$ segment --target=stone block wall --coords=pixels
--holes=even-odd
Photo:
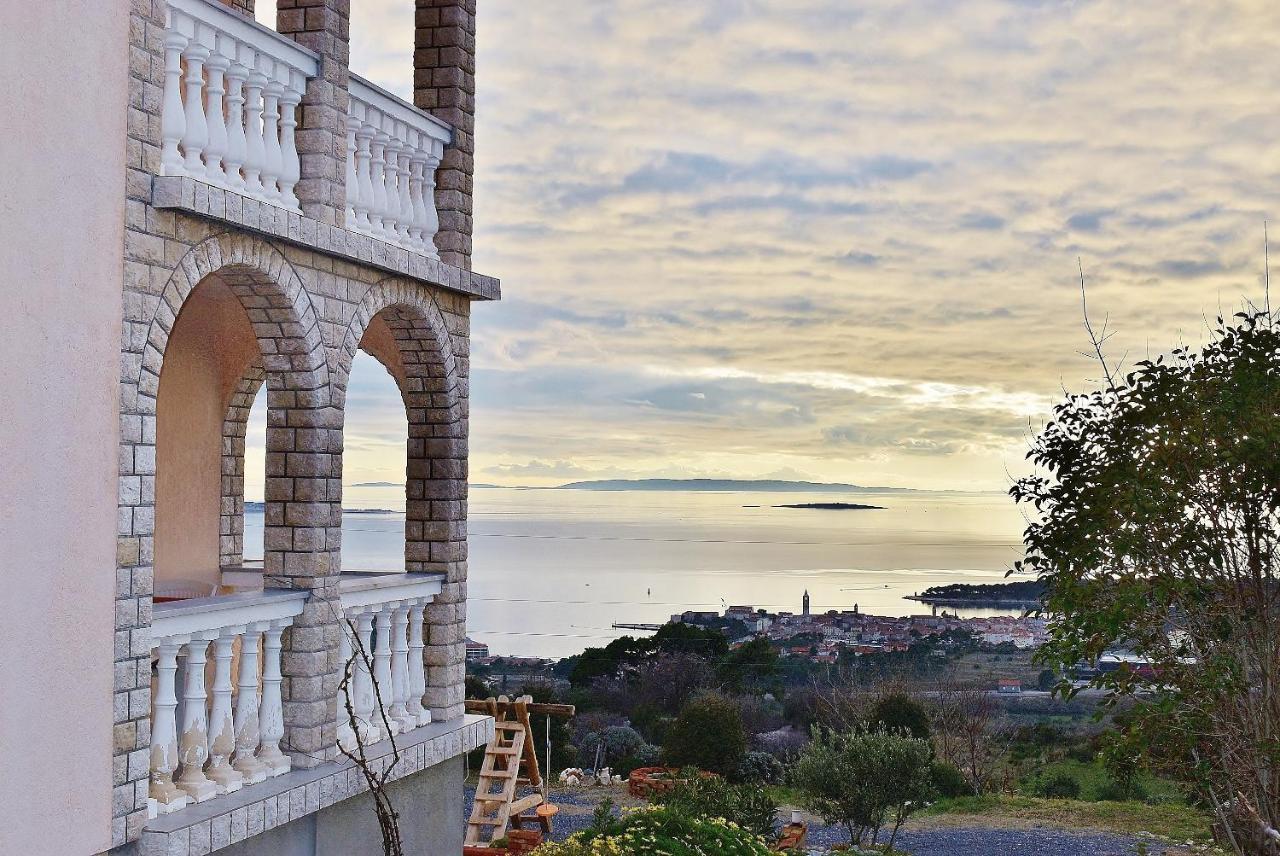
[[[465,280],[470,256],[471,120],[474,78],[474,2],[460,4],[464,17],[440,4],[442,41],[461,41],[433,59],[438,71],[446,60],[459,62],[457,76],[441,72],[439,116],[459,118],[459,151],[447,153],[437,178],[443,261],[438,282],[387,273],[386,269],[308,247],[308,236],[342,223],[346,148],[348,0],[279,0],[279,30],[322,55],[321,72],[308,86],[297,136],[303,175],[296,189],[304,217],[260,205],[262,218],[287,218],[289,241],[229,221],[232,211],[259,210],[259,203],[196,185],[206,217],[152,204],[152,180],[160,171],[160,118],[164,68],[165,0],[131,0],[123,312],[121,349],[119,493],[115,623],[113,844],[137,840],[146,821],[150,743],[151,683],[150,628],[154,577],[156,399],[168,336],[190,292],[209,276],[226,282],[244,307],[262,352],[261,374],[268,387],[268,457],[265,548],[267,585],[310,590],[308,606],[284,638],[285,749],[299,769],[332,759],[339,665],[338,586],[340,565],[342,444],[347,377],[364,331],[376,315],[392,327],[406,370],[399,380],[409,414],[406,569],[445,572],[444,590],[427,612],[428,705],[439,720],[462,714],[466,574],[466,497],[470,298],[448,286]],[[253,395],[240,388],[228,403],[224,434],[221,558],[242,555],[243,419]],[[235,9],[251,14],[253,0],[228,0]]]
[[[474,172],[476,0],[415,0],[414,104],[451,124],[455,128],[454,145],[447,149],[436,174],[435,198],[441,226],[435,240],[442,260],[465,269],[470,269],[472,251],[473,213],[472,205]]]

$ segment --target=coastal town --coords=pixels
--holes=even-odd
[[[809,594],[805,591],[800,612],[771,612],[748,605],[730,605],[723,613],[687,611],[671,617],[671,621],[709,628],[722,628],[731,639],[731,648],[743,645],[759,637],[767,638],[778,649],[781,656],[806,658],[816,663],[835,662],[843,652],[861,655],[907,651],[913,642],[960,631],[968,634],[974,641],[991,646],[1010,644],[1019,649],[1034,649],[1047,640],[1047,622],[1044,618],[1006,615],[965,619],[945,611],[899,617],[874,615],[862,612],[857,604],[846,610],[829,610],[815,615],[809,608]]]
[[[936,606],[932,613],[903,616],[884,616],[863,612],[856,603],[847,609],[812,613],[807,590],[798,612],[768,610],[750,605],[732,605],[721,611],[688,610],[670,616],[669,623],[720,631],[728,640],[731,651],[765,638],[782,661],[832,665],[846,658],[908,652],[918,642],[934,643],[940,654],[961,641],[974,648],[1032,652],[1048,640],[1048,620],[1029,614],[964,617]],[[493,654],[486,642],[466,639],[467,666],[491,676],[512,675],[528,680],[554,669],[556,660],[529,656]],[[617,629],[656,631],[663,625],[645,624],[616,624]]]

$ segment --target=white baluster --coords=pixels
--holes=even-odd
[[[203,103],[204,74],[203,69],[205,61],[209,55],[209,51],[201,42],[197,34],[196,38],[190,39],[183,54],[187,67],[184,104],[185,129],[182,141],[185,174],[204,180],[207,171],[201,157],[208,140],[208,132]],[[203,25],[197,25],[197,29],[203,29]]]
[[[287,624],[276,621],[265,631],[263,649],[262,699],[259,714],[261,745],[257,754],[258,759],[269,768],[273,776],[288,772],[292,761],[279,749],[279,741],[284,737],[284,726],[281,693],[281,633]]]
[[[244,87],[249,71],[238,59],[235,43],[230,46],[232,60],[227,71],[227,128],[228,134],[227,151],[223,158],[225,178],[228,186],[234,190],[243,190],[245,183],[240,171],[245,162],[247,141],[245,131],[245,100]]]
[[[178,147],[185,134],[186,123],[182,98],[182,78],[181,55],[188,42],[187,38],[172,25],[165,33],[165,78],[163,94],[161,131],[162,135],[162,172],[166,175],[183,175],[183,159]]]
[[[349,114],[346,120],[347,134],[347,153],[345,183],[345,194],[346,202],[345,223],[348,229],[358,229],[358,217],[356,211],[360,204],[358,199],[359,191],[356,161],[356,134],[359,124],[359,120]]]
[[[373,137],[373,129],[368,123],[361,120],[357,132],[357,180],[358,188],[356,213],[357,219],[357,228],[367,232],[373,232],[374,228],[371,221],[374,194],[371,176],[371,141]]]
[[[352,635],[355,631],[345,616],[339,620],[340,662],[340,672],[339,693],[336,706],[336,740],[339,746],[348,751],[354,751],[357,744],[355,726],[355,698],[353,652]]]
[[[265,154],[262,172],[262,181],[265,198],[269,201],[279,203],[281,199],[279,184],[283,169],[283,160],[279,137],[280,127],[279,99],[283,89],[274,76],[274,61],[266,57],[260,57],[260,61],[265,65],[265,73],[268,80],[263,92],[263,137]]]
[[[426,689],[426,681],[424,655],[425,642],[423,637],[425,601],[421,600],[415,602],[409,613],[408,674],[408,696],[407,711],[416,718],[417,725],[422,726],[431,723],[431,712],[422,706],[422,702]]]
[[[392,614],[390,606],[384,604],[376,614],[376,635],[374,657],[374,676],[382,713],[375,710],[375,718],[380,728],[390,728],[390,735],[399,734],[399,723],[391,715],[391,707],[394,701],[394,684],[392,672],[392,634],[391,630]]]
[[[370,107],[366,112],[366,121],[373,125],[373,137],[371,144],[370,176],[372,192],[369,214],[371,230],[375,235],[382,236],[386,234],[386,217],[387,201],[384,168],[385,164],[384,155],[388,137],[380,128],[381,116]]]
[[[208,725],[206,708],[205,667],[209,635],[199,635],[186,644],[185,672],[181,732],[179,743],[179,753],[182,769],[177,785],[185,791],[198,803],[214,797],[218,791],[216,784],[208,779],[202,770],[208,755]]]
[[[237,687],[238,691],[235,710],[235,740],[236,754],[233,767],[242,774],[245,784],[261,782],[267,778],[269,770],[254,754],[260,744],[259,710],[259,648],[263,630],[268,625],[256,624],[250,627],[242,639]]]
[[[222,628],[214,643],[214,672],[209,730],[209,769],[206,775],[219,786],[220,792],[230,793],[240,789],[243,784],[243,775],[231,766],[230,761],[235,748],[235,729],[232,704],[233,698],[231,669],[235,640],[245,631],[244,627]]]
[[[389,117],[384,117],[384,130],[388,139],[384,153],[384,178],[386,189],[386,204],[383,225],[386,239],[396,243],[399,239],[399,223],[400,205],[398,184],[399,172],[399,153],[401,144],[395,133],[396,123]]]
[[[412,212],[409,230],[409,237],[414,249],[421,250],[425,249],[424,230],[426,223],[426,213],[423,195],[423,179],[425,167],[425,154],[421,147],[422,141],[418,132],[411,132],[418,135],[417,145],[412,148],[410,163],[410,201]]]
[[[410,189],[411,178],[410,165],[411,147],[407,142],[410,138],[407,126],[400,123],[402,145],[399,152],[399,232],[402,242],[407,244],[411,242],[411,229],[414,213]]]
[[[434,193],[435,187],[435,173],[440,161],[440,157],[433,153],[427,157],[424,169],[422,188],[425,218],[423,228],[423,240],[425,253],[432,258],[439,258],[438,251],[434,242],[435,236],[439,229],[439,222]]]
[[[411,730],[417,726],[417,716],[409,714],[407,706],[409,695],[409,670],[407,637],[409,604],[402,602],[394,608],[392,630],[392,659],[394,697],[390,714],[399,724],[401,733]]]
[[[282,168],[280,183],[281,200],[285,206],[295,211],[301,211],[294,189],[300,178],[300,161],[296,145],[295,130],[297,123],[297,107],[300,102],[305,84],[305,80],[300,72],[288,70],[289,80],[285,86],[280,98],[280,142],[282,153]]]
[[[357,617],[357,635],[361,653],[355,659],[355,673],[353,679],[354,694],[353,703],[356,712],[357,726],[362,740],[371,743],[381,740],[381,724],[374,712],[376,703],[368,658],[372,658],[372,634],[373,616],[367,607],[361,609]]]
[[[177,701],[175,689],[176,660],[182,641],[165,638],[158,647],[156,690],[153,700],[153,713],[151,730],[149,808],[152,816],[183,808],[189,801],[187,794],[176,786],[173,779],[179,760],[176,715]]]
[[[217,184],[225,184],[225,175],[223,163],[228,144],[228,136],[224,111],[225,76],[230,64],[229,59],[217,48],[226,41],[226,36],[217,36],[214,48],[206,63],[208,75],[206,86],[206,120],[208,139],[204,154],[208,180]]]
[[[245,190],[250,196],[259,197],[263,195],[262,171],[265,161],[265,150],[262,119],[263,107],[262,92],[267,80],[252,63],[256,62],[256,54],[249,50],[250,70],[244,89],[247,93],[245,126],[246,142],[246,153],[243,167]]]

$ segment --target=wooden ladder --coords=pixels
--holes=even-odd
[[[543,803],[543,795],[536,791],[517,800],[515,796],[518,785],[528,785],[537,789],[542,783],[528,713],[529,697],[522,697],[513,702],[504,696],[488,700],[486,707],[495,720],[494,738],[487,745],[478,780],[472,812],[468,822],[464,843],[468,845],[483,845],[505,836],[512,818]]]

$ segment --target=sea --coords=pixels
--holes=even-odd
[[[560,658],[635,632],[613,624],[658,624],[685,610],[717,610],[736,604],[798,613],[807,590],[813,612],[858,608],[865,613],[900,616],[929,613],[929,606],[904,598],[937,584],[999,582],[1021,555],[1022,512],[1005,494],[919,491],[886,493],[626,491],[474,486],[469,499],[468,635],[499,654]],[[403,568],[403,488],[398,486],[346,486],[344,508],[380,510],[343,514],[343,568],[393,571]],[[262,513],[246,513],[246,558],[261,558]],[[873,504],[883,508],[830,510],[778,506],[830,502]],[[1007,615],[1010,610],[946,608],[963,616]]]

